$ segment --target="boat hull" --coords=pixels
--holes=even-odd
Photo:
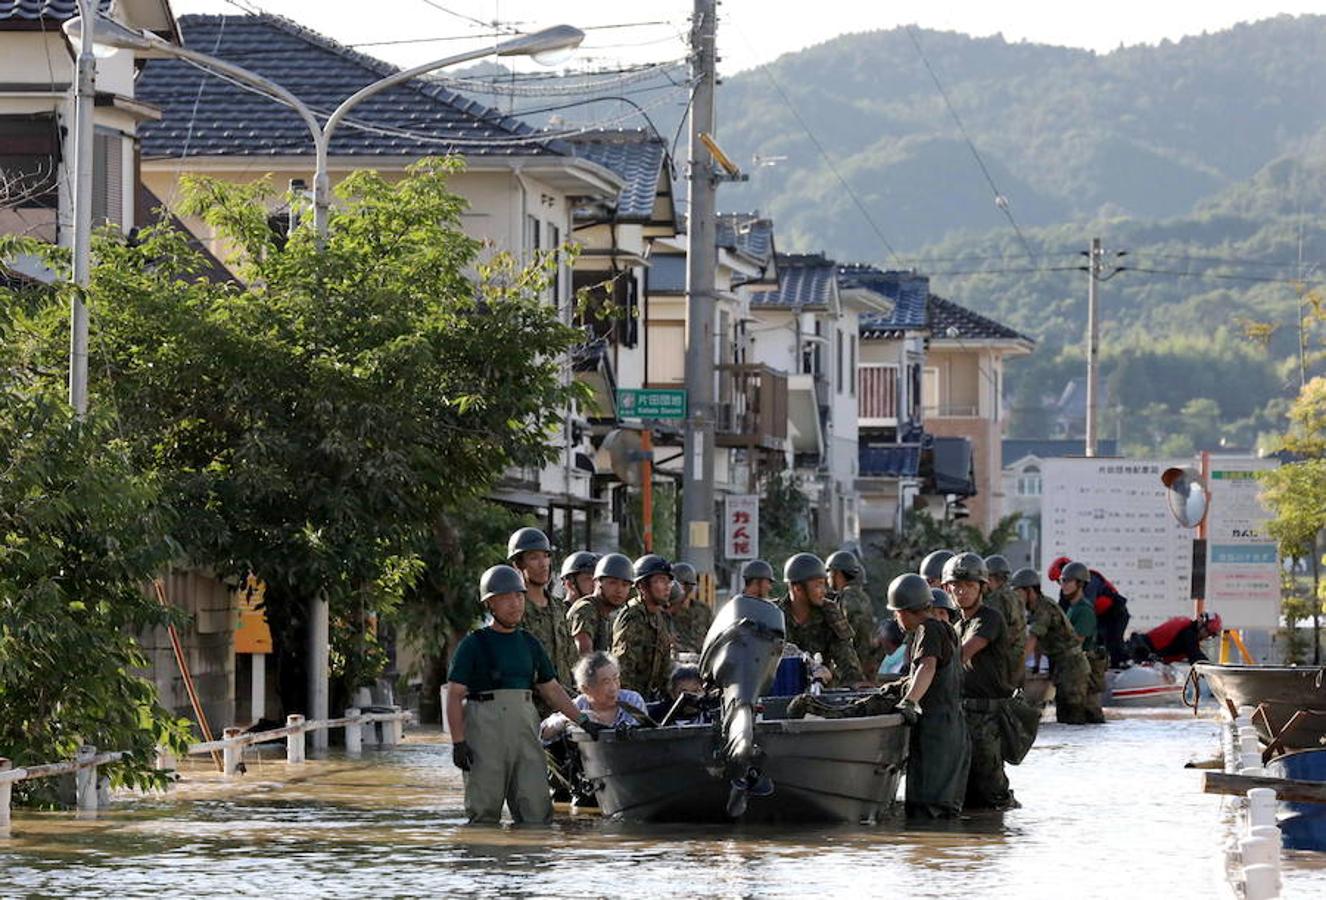
[[[1137,707],[1170,706],[1181,704],[1183,694],[1183,682],[1172,665],[1160,663],[1135,665],[1124,669],[1112,669],[1106,672],[1107,695],[1102,698],[1103,705]]]
[[[1253,716],[1253,724],[1266,742],[1278,735],[1284,747],[1291,750],[1319,748],[1321,739],[1326,736],[1326,670],[1322,667],[1242,666],[1199,663],[1194,668],[1210,687],[1213,695],[1222,706],[1261,708],[1262,714]]]
[[[763,772],[773,781],[774,792],[765,798],[749,794],[741,822],[874,822],[895,802],[899,781],[906,764],[908,730],[898,715],[844,719],[760,720],[755,727],[755,739],[764,752]],[[597,742],[582,734],[575,735],[586,775],[594,786],[603,816],[628,821],[731,821],[727,808],[731,786],[723,771],[721,731],[715,725],[682,725],[662,728],[603,733]]]
[[[1284,849],[1321,851],[1326,850],[1326,805],[1316,803],[1282,802],[1279,803],[1280,813],[1277,823],[1281,830]],[[1326,750],[1316,749],[1293,752],[1273,759],[1266,766],[1267,774],[1273,777],[1309,781],[1326,782]]]

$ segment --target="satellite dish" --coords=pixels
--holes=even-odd
[[[1184,527],[1197,527],[1205,520],[1209,504],[1209,489],[1203,476],[1191,467],[1173,467],[1164,471],[1161,476],[1162,483],[1167,489],[1167,504],[1174,518]]]
[[[632,487],[638,487],[641,482],[642,468],[640,464],[642,449],[642,443],[639,430],[617,428],[611,431],[604,437],[601,449],[608,454],[612,471],[622,483]]]

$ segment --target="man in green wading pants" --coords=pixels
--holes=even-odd
[[[1070,562],[1062,568],[1060,580],[1062,596],[1069,602],[1067,617],[1073,627],[1089,666],[1089,674],[1086,691],[1085,711],[1086,721],[1091,724],[1103,724],[1105,720],[1101,702],[1108,659],[1106,651],[1098,645],[1098,624],[1092,600],[1086,596],[1085,589],[1090,580],[1090,569],[1082,562]]]
[[[1032,568],[1022,568],[1012,575],[1010,584],[1025,604],[1029,625],[1028,650],[1033,660],[1033,671],[1038,670],[1042,653],[1048,658],[1055,688],[1056,719],[1059,723],[1081,725],[1086,723],[1085,707],[1089,667],[1071,624],[1055,602],[1044,596],[1040,589],[1040,575]]]
[[[962,666],[957,637],[951,626],[933,613],[931,590],[922,575],[906,574],[895,578],[888,588],[888,606],[909,637],[912,649],[905,693],[897,711],[912,724],[906,779],[905,810],[909,817],[936,818],[955,818],[962,809],[968,778],[970,751],[961,697]]]
[[[546,762],[539,736],[539,719],[532,701],[534,691],[550,706],[596,737],[602,727],[577,708],[557,680],[549,655],[535,637],[520,628],[525,608],[525,584],[519,572],[508,566],[492,566],[480,579],[481,601],[491,616],[490,624],[464,638],[454,653],[448,677],[446,709],[453,746],[452,761],[464,774],[464,808],[470,823],[497,824],[504,803],[517,824],[548,824],[553,812],[548,786]]]
[[[962,694],[971,747],[971,762],[964,805],[964,809],[1006,809],[1017,806],[1005,772],[1000,729],[1001,705],[1006,704],[1013,691],[1008,678],[1007,657],[998,650],[1007,625],[999,612],[981,601],[987,575],[983,558],[973,553],[961,553],[945,563],[943,575],[944,587],[962,611],[959,629],[963,675]]]

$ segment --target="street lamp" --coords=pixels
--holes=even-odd
[[[131,50],[138,56],[179,58],[251,86],[259,92],[297,111],[314,140],[316,155],[314,182],[314,220],[319,248],[325,244],[328,228],[330,200],[328,149],[332,135],[348,113],[362,101],[386,89],[437,69],[495,55],[503,57],[528,56],[543,65],[554,65],[567,58],[584,40],[584,32],[565,24],[510,39],[490,47],[453,55],[407,69],[371,83],[340,103],[323,125],[310,107],[285,88],[260,75],[220,59],[170,43],[149,31],[136,31],[99,14],[93,16],[92,45]],[[310,718],[321,720],[329,716],[329,606],[325,597],[320,597],[312,605],[310,631]],[[86,362],[87,328],[86,312],[76,305],[71,370],[71,397],[86,397]],[[91,152],[83,153],[84,144],[91,151],[91,89],[87,90],[86,120],[79,118],[77,154],[80,192],[86,175],[86,198],[91,196]],[[68,20],[62,28],[70,41],[79,47],[80,77],[85,77],[90,88],[92,65],[90,49],[82,46],[83,15]],[[90,250],[86,229],[75,234],[75,271],[81,258],[85,286]],[[314,749],[326,749],[326,730],[314,731]],[[87,14],[91,0],[80,0],[80,9]]]
[[[517,36],[493,46],[457,54],[409,68],[369,84],[342,102],[332,113],[324,124],[320,124],[313,110],[291,92],[265,77],[215,57],[173,44],[148,31],[136,31],[101,15],[94,17],[93,44],[130,50],[141,56],[179,58],[242,82],[295,110],[302,118],[314,141],[316,156],[314,180],[314,220],[319,242],[324,242],[327,235],[330,195],[328,169],[328,149],[332,135],[349,112],[360,103],[386,89],[438,69],[495,55],[501,57],[527,56],[544,65],[554,65],[566,59],[584,39],[584,32],[571,26],[559,25],[530,34]],[[71,42],[81,44],[82,20],[80,16],[68,20],[63,27]]]

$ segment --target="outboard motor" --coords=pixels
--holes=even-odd
[[[737,594],[718,611],[704,641],[700,663],[702,677],[719,688],[722,696],[724,755],[732,782],[727,812],[735,818],[744,813],[748,794],[765,795],[772,793],[773,785],[762,771],[763,752],[755,742],[755,703],[769,688],[782,655],[785,633],[784,617],[780,609],[766,600]]]

